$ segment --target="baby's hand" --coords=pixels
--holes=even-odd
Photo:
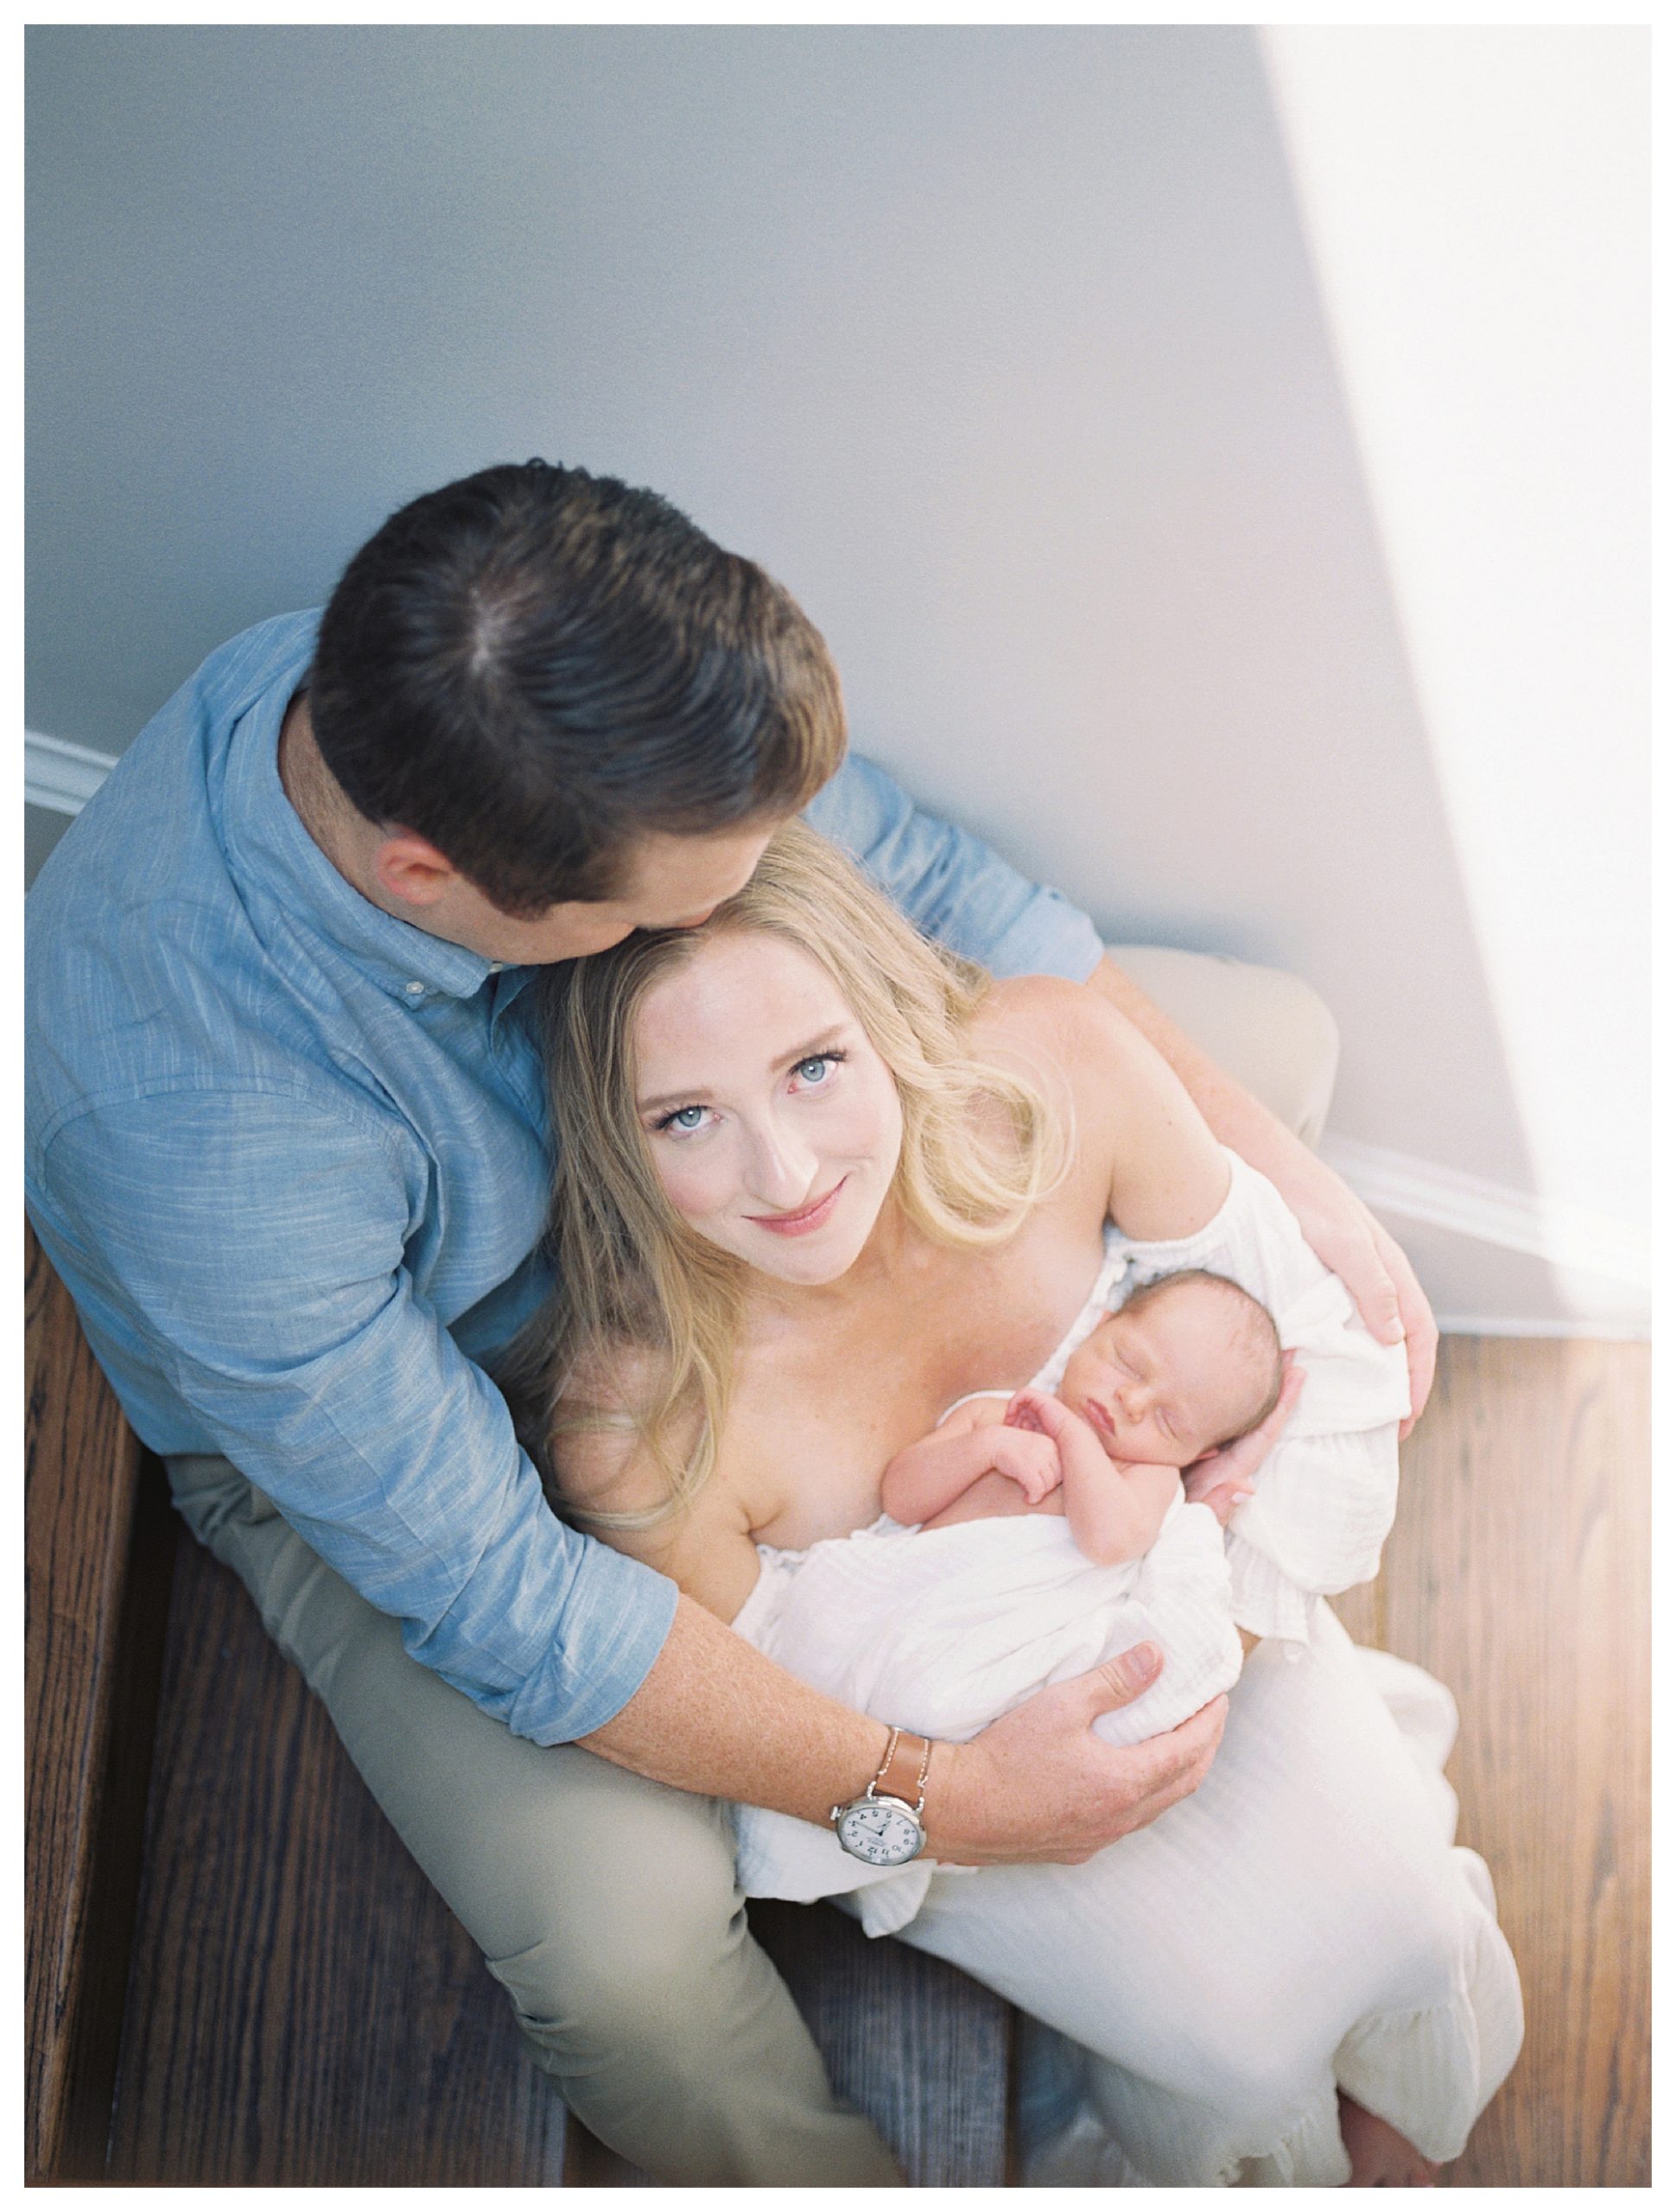
[[[1006,1410],[1003,1425],[1009,1429],[1034,1433],[1057,1441],[1079,1418],[1057,1398],[1029,1385],[1016,1390]]]
[[[1057,1446],[1047,1434],[1003,1425],[989,1430],[992,1469],[1018,1484],[1029,1504],[1035,1505],[1061,1484],[1062,1473]]]

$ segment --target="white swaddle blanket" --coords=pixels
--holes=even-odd
[[[1395,1509],[1398,1424],[1409,1405],[1404,1350],[1379,1346],[1362,1326],[1346,1290],[1311,1253],[1295,1219],[1268,1181],[1230,1153],[1230,1190],[1216,1217],[1197,1236],[1167,1243],[1133,1242],[1108,1226],[1103,1263],[1082,1311],[1033,1382],[1056,1390],[1071,1353],[1133,1287],[1178,1268],[1206,1268],[1229,1275],[1266,1306],[1307,1372],[1300,1402],[1225,1537],[1207,1507],[1175,1503],[1143,1560],[1100,1567],[1079,1553],[1062,1516],[1019,1516],[919,1531],[885,1520],[797,1553],[759,1547],[762,1571],[733,1627],[788,1671],[879,1719],[947,1740],[963,1740],[1036,1692],[1150,1637],[1166,1655],[1163,1675],[1143,1696],[1095,1724],[1107,1739],[1128,1744],[1175,1726],[1238,1678],[1241,1658],[1235,1623],[1258,1634],[1307,1643],[1321,1597],[1371,1578]],[[746,1894],[803,1900],[853,1891],[868,1934],[894,1933],[917,1913],[935,1870],[931,1861],[873,1869],[845,1853],[830,1831],[760,1808],[737,1808],[740,1876]]]

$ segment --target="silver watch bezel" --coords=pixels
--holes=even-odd
[[[873,1786],[845,1803],[833,1807],[830,1817],[835,1835],[844,1852],[866,1866],[891,1868],[908,1865],[924,1851],[927,1837],[922,1814],[912,1804],[892,1793],[881,1792]],[[854,1849],[843,1835],[842,1824],[847,1815],[865,1805],[885,1807],[901,1815],[912,1827],[916,1838],[912,1848],[898,1858],[876,1859]]]

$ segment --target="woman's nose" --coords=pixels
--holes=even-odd
[[[812,1154],[776,1127],[769,1126],[753,1133],[748,1173],[752,1193],[783,1212],[795,1208],[810,1195],[815,1164]]]

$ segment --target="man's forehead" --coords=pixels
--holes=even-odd
[[[721,832],[689,836],[649,832],[632,847],[614,905],[667,907],[674,919],[691,904],[694,895],[727,896],[744,886],[779,822],[757,822]]]

